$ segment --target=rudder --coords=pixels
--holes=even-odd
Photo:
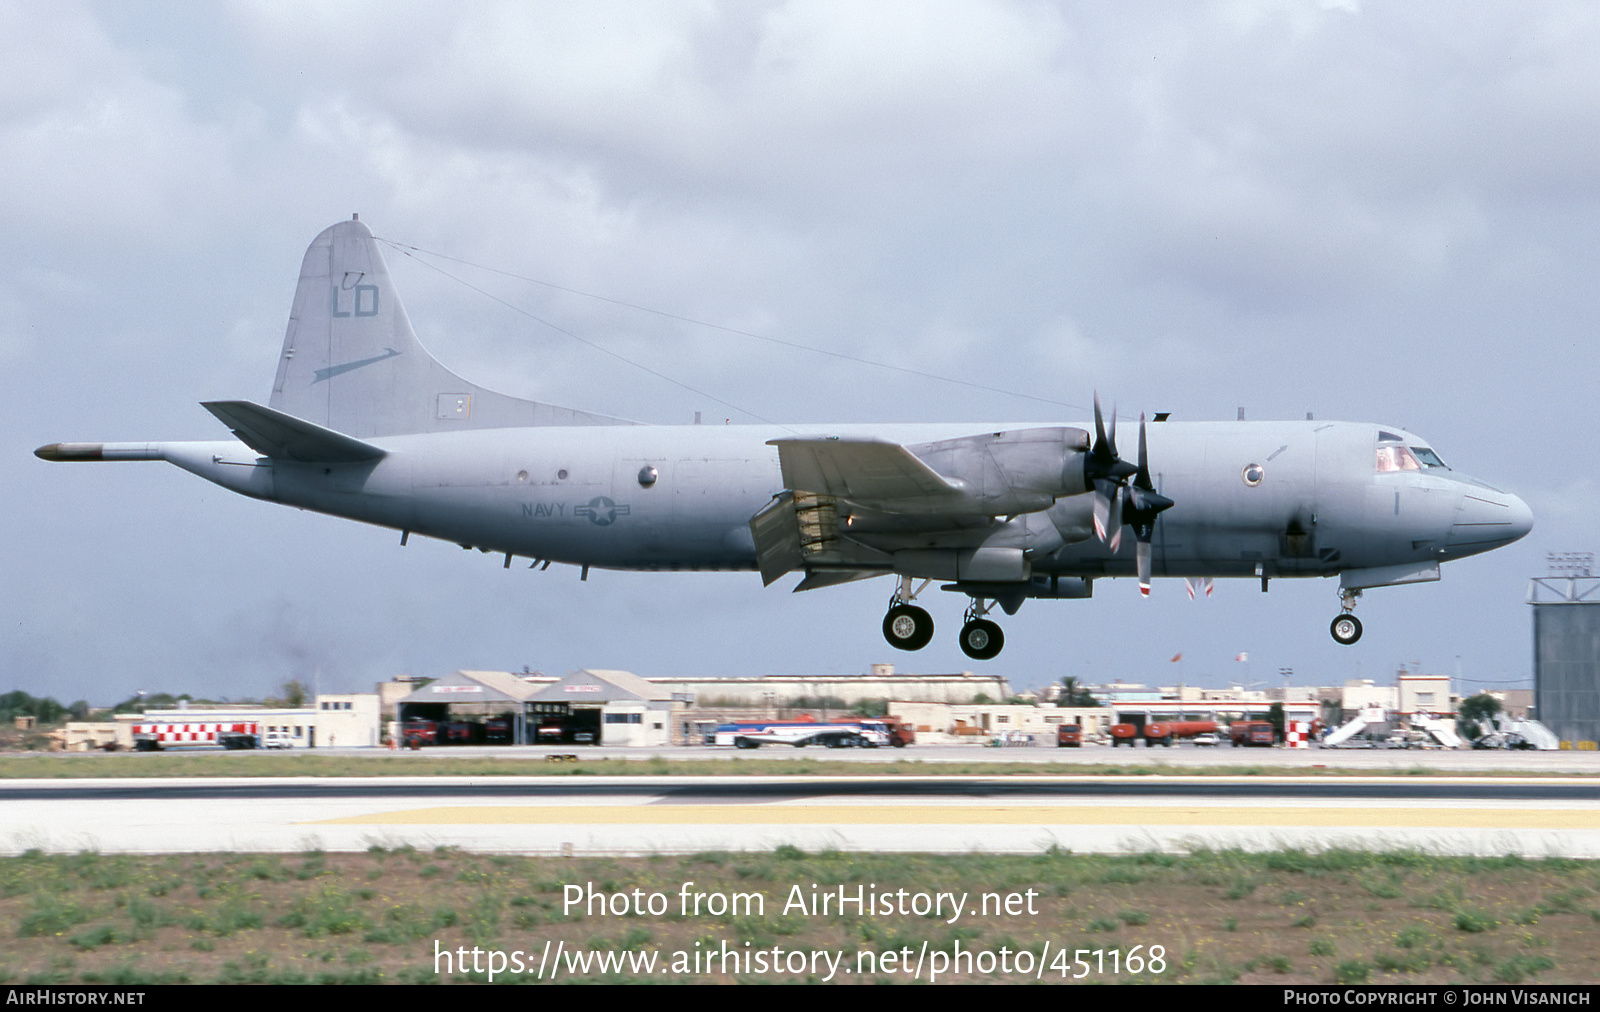
[[[624,420],[508,396],[469,383],[442,366],[417,340],[371,231],[356,218],[327,227],[311,244],[304,258],[270,403],[272,408],[350,436],[363,437],[484,428],[610,424],[630,424]]]

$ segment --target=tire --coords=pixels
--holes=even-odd
[[[1361,622],[1352,614],[1341,614],[1334,619],[1330,625],[1330,633],[1335,641],[1343,645],[1352,645],[1360,639],[1363,632]]]
[[[998,655],[1004,647],[1004,634],[996,623],[983,619],[976,619],[963,626],[960,635],[960,647],[966,655],[976,660],[988,660]]]
[[[916,606],[902,604],[892,607],[883,620],[883,633],[887,642],[896,648],[909,651],[920,650],[931,641],[934,631],[934,623],[928,612]]]

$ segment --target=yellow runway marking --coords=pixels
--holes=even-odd
[[[1492,829],[1565,829],[1600,830],[1600,809],[1375,808],[1371,809],[1174,806],[885,806],[641,805],[633,806],[473,806],[425,808],[300,823],[304,825],[613,825],[1036,825],[1137,826],[1382,827]]]

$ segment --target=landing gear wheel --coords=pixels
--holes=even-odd
[[[967,656],[977,660],[986,660],[991,659],[1000,653],[1004,644],[1004,636],[1000,627],[994,622],[984,619],[976,619],[966,623],[960,633],[960,647]]]
[[[1343,645],[1352,645],[1360,639],[1363,631],[1361,622],[1354,615],[1346,614],[1341,614],[1332,621],[1330,628],[1331,635],[1335,641]]]
[[[902,604],[891,607],[883,622],[883,633],[888,643],[896,648],[909,651],[920,650],[931,641],[934,631],[933,621],[929,613],[919,607]]]

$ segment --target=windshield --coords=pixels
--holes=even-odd
[[[1376,450],[1376,460],[1375,467],[1378,472],[1410,471],[1431,468],[1447,468],[1443,461],[1429,448],[1420,446],[1412,447],[1390,443],[1380,443]]]
[[[1381,473],[1386,472],[1414,470],[1421,470],[1422,465],[1409,448],[1399,445],[1379,445],[1376,451],[1376,470]]]

